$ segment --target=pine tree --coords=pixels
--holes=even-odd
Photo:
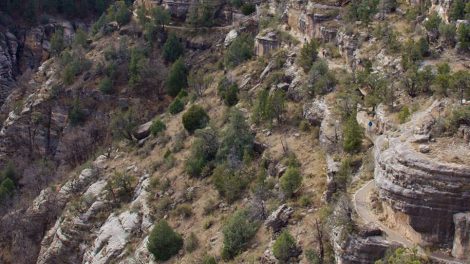
[[[179,92],[187,87],[187,70],[182,58],[181,58],[177,60],[176,60],[171,67],[168,77],[166,81],[166,90],[169,95],[174,97],[178,95]]]
[[[346,152],[352,153],[358,151],[362,143],[363,136],[363,132],[361,127],[360,126],[357,122],[355,113],[354,113],[349,116],[349,117],[346,122],[346,123],[343,128],[344,139],[343,143],[343,147]]]
[[[171,33],[165,43],[163,47],[163,56],[167,62],[173,62],[183,55],[184,51],[184,47],[175,34]]]

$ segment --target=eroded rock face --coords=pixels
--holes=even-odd
[[[457,258],[462,259],[470,259],[469,252],[470,254],[470,212],[465,213],[461,213],[455,214],[453,218],[455,227],[454,243],[453,244],[452,255]]]
[[[352,230],[351,221],[351,210],[350,205],[346,204],[343,199],[336,204],[336,206],[330,220],[332,224],[330,233],[328,234],[332,243],[335,254],[336,263],[341,264],[372,264],[384,257],[387,251],[399,247],[397,243],[386,241],[382,235],[382,231],[378,228],[373,226],[363,227],[359,227],[358,233]]]
[[[405,127],[395,136],[391,135],[378,137],[375,143],[375,178],[379,191],[380,196],[385,202],[386,213],[390,222],[394,224],[414,242],[434,245],[445,244],[450,245],[454,236],[454,214],[470,210],[470,170],[469,164],[458,164],[440,160],[429,154],[420,153],[418,146],[429,139],[428,133],[431,127],[430,123],[432,119],[428,110],[409,123],[409,127]],[[439,105],[435,103],[428,109],[433,109]]]

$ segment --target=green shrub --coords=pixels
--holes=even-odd
[[[57,29],[53,34],[51,38],[50,47],[51,53],[56,56],[60,54],[65,47],[64,37],[63,35],[64,33],[62,29]]]
[[[402,247],[398,248],[390,254],[386,254],[386,256],[381,260],[376,261],[376,264],[393,263],[397,263],[418,264],[425,263],[427,262],[419,257],[416,247],[415,249],[401,248]]]
[[[0,203],[7,197],[13,194],[15,187],[15,185],[12,179],[8,178],[6,178],[2,180],[0,184]]]
[[[102,79],[98,87],[101,92],[105,94],[109,94],[113,93],[113,87],[112,80],[108,77],[106,77]]]
[[[312,249],[307,249],[305,253],[306,258],[310,264],[319,264],[320,262],[320,258],[319,258],[317,253]]]
[[[75,77],[81,73],[90,66],[90,62],[83,57],[80,57],[84,55],[76,54],[72,54],[68,52],[63,52],[61,55],[61,61],[65,63],[64,68],[62,74],[62,78],[64,82],[65,85],[70,85],[74,82]]]
[[[183,240],[180,235],[173,230],[168,224],[165,220],[160,220],[152,230],[149,236],[148,240],[147,247],[150,253],[152,253],[156,260],[160,261],[164,261],[169,260],[173,256],[177,254],[179,250],[183,247]]]
[[[249,179],[243,175],[242,171],[234,171],[225,165],[218,165],[214,170],[212,176],[212,180],[215,187],[219,194],[224,198],[230,203],[235,201],[240,198],[243,192],[246,188],[249,182]]]
[[[452,47],[455,45],[456,29],[455,25],[451,24],[441,23],[439,26],[439,31],[440,37],[445,45]]]
[[[128,83],[130,87],[134,88],[141,85],[143,81],[147,67],[147,61],[144,55],[144,53],[142,49],[137,48],[133,48],[131,51],[131,55],[128,68],[128,72],[129,78]]]
[[[110,21],[115,21],[121,26],[125,25],[130,22],[132,14],[124,1],[117,1],[107,9],[107,20]]]
[[[323,95],[327,93],[332,91],[336,83],[334,75],[329,69],[327,62],[323,60],[318,60],[313,63],[311,68],[309,72],[308,86],[309,92],[313,95]]]
[[[183,218],[189,218],[193,214],[191,205],[189,204],[181,204],[177,206],[174,213],[176,213],[174,214]]]
[[[77,100],[75,100],[70,110],[69,109],[68,117],[71,125],[74,126],[83,123],[85,120],[85,114],[82,109],[80,105],[78,98]]]
[[[465,52],[469,52],[470,50],[470,25],[468,24],[463,23],[459,26],[457,35],[459,46],[459,50]]]
[[[252,135],[243,115],[238,109],[231,109],[229,117],[229,123],[223,132],[220,147],[216,157],[220,160],[224,160],[230,155],[233,160],[241,161],[246,151],[251,151],[253,148],[253,143],[254,139],[253,135]]]
[[[111,120],[111,130],[113,137],[118,138],[116,139],[121,139],[123,138],[129,140],[133,140],[132,134],[137,126],[137,123],[135,117],[134,110],[130,109],[126,111],[117,112],[119,113],[114,114]]]
[[[434,33],[437,33],[439,29],[439,25],[443,22],[442,21],[440,17],[437,13],[438,12],[432,12],[428,17],[424,24],[423,24],[427,31]]]
[[[73,42],[73,47],[80,47],[85,49],[88,48],[87,34],[84,30],[80,29],[78,29],[75,34],[75,36]]]
[[[355,113],[354,113],[350,115],[343,127],[343,138],[344,136],[343,145],[343,149],[347,152],[351,153],[356,152],[360,149],[362,142],[363,137],[363,133],[362,129],[358,123],[357,122]]]
[[[155,136],[166,130],[166,125],[159,119],[157,119],[153,121],[150,127],[150,133],[154,136]]]
[[[400,123],[402,124],[406,122],[411,114],[409,108],[406,106],[404,106],[400,111],[398,114],[398,118]]]
[[[164,26],[170,22],[171,18],[170,14],[168,10],[161,6],[157,6],[151,10],[152,17],[154,21],[154,23],[164,29]]]
[[[188,12],[186,22],[191,25],[195,27],[210,27],[214,25],[214,20],[216,12],[214,8],[214,6],[207,2],[201,2],[199,3],[191,6]]]
[[[249,3],[245,3],[241,6],[241,10],[244,15],[250,15],[256,11],[256,6],[253,4]]]
[[[186,130],[190,133],[193,133],[196,129],[200,129],[205,128],[209,121],[209,117],[206,112],[201,106],[197,105],[193,105],[183,114],[182,119],[183,125]]]
[[[470,106],[462,106],[460,107],[456,107],[452,112],[449,119],[448,124],[448,128],[449,132],[454,133],[458,129],[460,125],[466,125],[470,126]]]
[[[305,207],[306,207],[310,206],[312,202],[310,197],[308,196],[302,195],[304,196],[300,197],[299,202],[300,206]]]
[[[162,49],[164,59],[169,62],[174,62],[184,54],[184,48],[182,44],[175,34],[171,33],[170,33],[164,45],[163,46],[163,51]]]
[[[208,163],[214,159],[216,155],[219,145],[216,133],[211,129],[204,129],[196,132],[196,138],[193,143],[190,150],[190,154],[185,164],[185,171],[190,175],[194,177],[202,176],[202,174]]]
[[[132,198],[134,187],[135,182],[133,177],[126,173],[116,172],[112,177],[108,178],[108,181],[106,187],[109,191],[108,193],[111,194],[113,199],[115,199],[115,202],[128,202]]]
[[[451,84],[452,76],[450,70],[450,66],[446,63],[441,63],[437,65],[437,74],[434,79],[433,82],[432,88],[434,93],[439,96],[448,96],[448,88],[450,88]]]
[[[318,55],[318,50],[319,46],[318,42],[314,39],[313,39],[308,42],[304,43],[304,44],[301,50],[299,58],[297,62],[302,68],[303,68],[304,72],[308,72],[310,69],[314,61],[317,59]]]
[[[273,246],[273,254],[280,262],[281,263],[288,263],[291,257],[295,256],[297,252],[297,246],[295,240],[290,233],[286,230],[284,230],[276,240]]]
[[[166,81],[166,90],[169,95],[173,97],[177,96],[181,90],[185,89],[186,88],[188,83],[187,80],[187,71],[186,67],[182,58],[178,58],[172,65]]]
[[[184,247],[186,251],[190,253],[197,249],[199,246],[199,242],[197,238],[197,237],[194,232],[191,232],[187,239],[186,239]]]
[[[225,104],[228,106],[232,106],[238,103],[238,85],[235,83],[231,83],[227,80],[224,78],[219,84],[218,88],[219,94],[219,96],[223,99]]]
[[[248,243],[251,239],[256,233],[259,225],[256,223],[250,220],[247,212],[243,210],[239,210],[232,215],[224,225],[223,230],[224,242],[222,250],[222,257],[224,260],[228,260],[232,259],[236,256],[248,248]]]
[[[353,1],[348,5],[346,17],[349,21],[361,21],[367,24],[371,22],[373,16],[377,13],[379,1],[377,0],[361,0],[357,1]]]
[[[184,110],[185,104],[184,106],[184,102],[179,98],[177,96],[169,106],[169,112],[173,115],[175,115],[179,113]]]
[[[292,197],[296,191],[300,188],[302,181],[302,177],[298,168],[291,166],[289,166],[285,173],[284,173],[280,179],[280,187],[285,196],[288,198]]]
[[[227,68],[232,68],[237,66],[243,62],[252,58],[254,54],[254,42],[253,37],[247,34],[242,34],[233,41],[230,45],[226,52],[224,59],[224,63]]]
[[[454,21],[465,18],[465,2],[462,0],[456,0],[452,2],[450,11],[449,18]]]

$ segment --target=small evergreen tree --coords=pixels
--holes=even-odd
[[[258,224],[250,221],[247,211],[242,210],[234,213],[234,214],[225,224],[223,228],[224,244],[222,250],[222,259],[227,260],[233,259],[237,255],[244,251],[248,247],[248,243],[255,234],[258,228]]]
[[[184,106],[185,106],[183,102],[180,98],[176,97],[173,101],[169,106],[169,112],[173,115],[175,115],[179,113],[184,110]]]
[[[458,29],[458,36],[457,34],[459,46],[459,50],[463,52],[469,52],[470,50],[470,25],[464,23],[460,25]]]
[[[439,31],[440,37],[445,46],[454,47],[455,43],[456,29],[455,25],[451,24],[441,23],[439,27]]]
[[[75,99],[73,104],[70,110],[68,115],[71,125],[73,125],[74,126],[84,122],[85,120],[85,114],[82,109],[80,105],[79,99]]]
[[[304,43],[303,47],[302,47],[298,61],[299,66],[303,67],[304,72],[308,72],[309,71],[311,67],[313,62],[317,59],[318,53],[318,46],[319,48],[318,42],[314,39],[313,39],[308,42]]]
[[[297,190],[301,185],[302,181],[302,177],[298,168],[291,166],[289,166],[285,173],[283,175],[280,179],[280,186],[282,191],[287,198],[291,198]]]
[[[183,247],[183,241],[182,237],[171,228],[165,220],[160,220],[152,230],[149,236],[147,247],[150,253],[154,256],[156,260],[160,261],[164,261],[169,260],[173,256],[177,254],[179,250]]]
[[[224,160],[229,156],[233,159],[240,161],[242,160],[246,150],[251,150],[253,145],[254,136],[250,133],[249,128],[242,113],[238,109],[232,108],[230,114],[229,119],[229,123],[224,131],[222,136],[221,143],[217,156],[219,160]]]
[[[53,34],[51,38],[51,53],[56,56],[60,55],[60,54],[65,47],[64,37],[63,34],[64,34],[62,29],[57,29]]]
[[[153,136],[157,136],[158,135],[162,132],[166,130],[166,125],[159,119],[157,119],[153,121],[150,127],[150,131]]]
[[[183,55],[184,51],[184,47],[175,34],[171,33],[163,46],[163,56],[167,62],[173,62],[175,61]]]
[[[424,27],[425,27],[427,31],[435,34],[437,33],[439,29],[439,25],[440,25],[442,21],[440,17],[437,13],[438,12],[432,12],[427,18],[427,19],[424,23]]]
[[[230,45],[226,52],[224,59],[225,67],[232,68],[253,57],[254,53],[253,51],[254,45],[253,37],[247,34],[243,34],[236,38]]]
[[[108,77],[106,77],[102,79],[99,85],[99,89],[102,93],[107,94],[111,94],[113,91],[113,85],[112,80]]]
[[[343,134],[344,139],[343,143],[343,147],[345,151],[351,153],[355,152],[359,150],[362,143],[363,136],[363,132],[361,127],[360,126],[357,122],[355,113],[352,113],[349,117],[344,125],[343,130]]]
[[[179,59],[175,61],[171,67],[171,68],[166,81],[166,90],[169,95],[174,97],[177,96],[179,92],[187,87],[187,71],[186,67],[182,58],[179,58]]]
[[[155,24],[161,27],[162,30],[164,30],[164,26],[170,22],[170,15],[168,11],[161,6],[158,6],[153,9],[152,10],[152,17],[154,21]]]
[[[131,55],[128,68],[128,72],[129,78],[128,83],[130,87],[134,88],[138,86],[142,83],[143,79],[144,72],[146,68],[146,63],[145,58],[143,52],[139,49],[134,47],[131,51]]]
[[[114,19],[118,24],[122,26],[125,25],[130,22],[132,14],[124,1],[118,1],[115,3],[116,7],[115,15]]]
[[[295,240],[290,233],[286,230],[284,230],[281,234],[276,240],[273,246],[273,254],[280,262],[281,263],[289,263],[289,261],[292,257],[296,255],[298,250],[297,247]]]
[[[449,18],[454,21],[465,18],[465,2],[462,0],[455,0],[452,2],[451,9],[449,14]]]

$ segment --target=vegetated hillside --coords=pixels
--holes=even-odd
[[[365,0],[345,2],[237,1],[172,2],[128,1],[8,1],[0,4],[0,117],[3,124],[0,133],[0,260],[6,263],[335,263],[424,263],[436,261],[463,261],[470,254],[468,200],[470,117],[470,75],[468,71],[470,44],[470,4],[463,0],[411,3]]]

